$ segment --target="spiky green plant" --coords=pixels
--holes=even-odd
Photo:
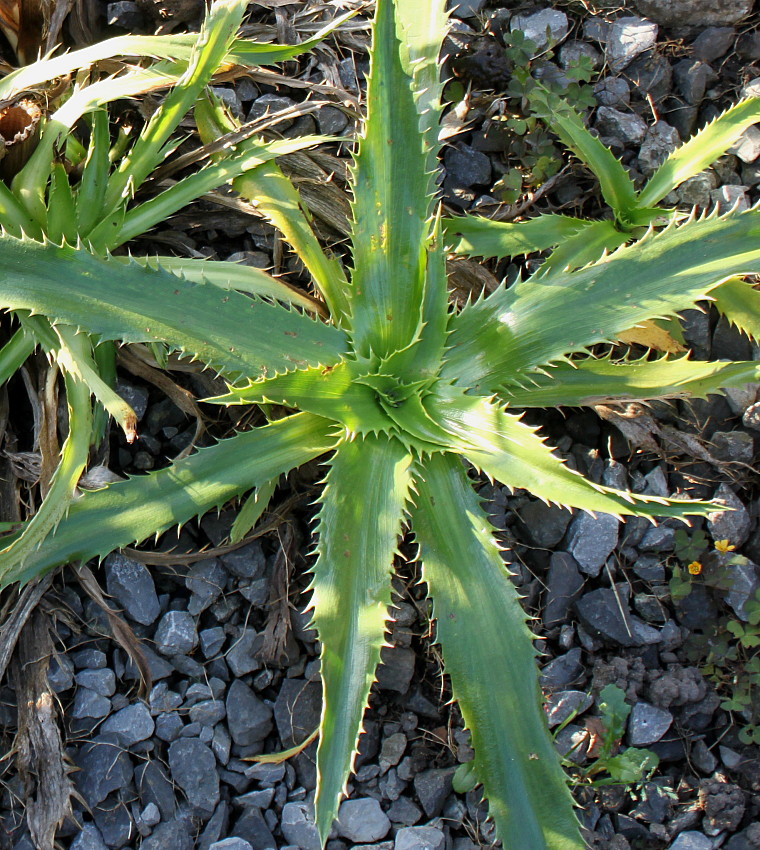
[[[758,293],[735,276],[760,271],[760,214],[755,211],[673,225],[576,271],[555,267],[455,311],[448,307],[445,268],[446,248],[435,190],[440,87],[438,57],[446,22],[443,0],[378,0],[367,94],[368,115],[354,163],[350,269],[320,250],[294,189],[270,163],[237,180],[238,190],[256,192],[258,204],[302,256],[329,311],[329,322],[274,300],[177,277],[164,269],[100,258],[86,248],[3,235],[0,239],[0,302],[59,359],[67,378],[72,431],[63,451],[58,492],[68,497],[88,457],[78,429],[89,413],[89,393],[98,394],[86,333],[104,341],[161,343],[218,371],[230,384],[219,404],[283,405],[293,413],[215,444],[156,472],[73,498],[52,532],[31,534],[35,521],[6,539],[0,558],[3,582],[26,581],[59,564],[103,556],[253,491],[235,531],[255,519],[279,475],[320,456],[327,468],[318,524],[310,602],[321,645],[323,702],[317,758],[316,823],[325,842],[351,769],[389,618],[393,568],[401,535],[409,528],[419,547],[421,574],[435,605],[436,637],[475,750],[474,768],[504,846],[525,850],[578,850],[583,846],[562,771],[542,717],[530,630],[465,463],[512,488],[523,488],[548,501],[593,512],[676,517],[705,513],[713,505],[626,493],[597,485],[568,469],[511,408],[707,393],[757,380],[760,364],[594,358],[591,347],[612,342],[635,325],[715,299],[728,318],[757,335]],[[199,123],[212,133],[215,107],[205,100],[197,109]],[[11,552],[26,533],[34,540],[18,559]]]

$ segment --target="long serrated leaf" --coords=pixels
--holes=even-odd
[[[77,232],[81,235],[87,235],[99,219],[103,208],[104,194],[110,168],[108,156],[110,145],[108,113],[104,110],[98,110],[92,115],[90,137],[87,154],[76,196]]]
[[[4,384],[9,378],[13,376],[34,350],[37,344],[34,335],[20,327],[0,349],[0,385]]]
[[[666,358],[652,361],[644,359],[631,362],[615,363],[608,359],[584,359],[571,364],[559,363],[540,374],[535,374],[522,386],[512,384],[501,389],[500,396],[512,406],[520,408],[527,407],[578,406],[661,398],[696,397],[700,399],[729,387],[740,387],[760,380],[760,362],[724,362],[692,361],[685,357],[673,360]]]
[[[611,252],[627,242],[632,235],[619,231],[611,220],[600,220],[587,223],[587,227],[561,241],[542,265],[538,273],[543,274],[551,270],[562,271],[572,271],[597,260],[606,252]]]
[[[415,475],[416,493],[411,525],[421,549],[422,577],[432,598],[437,640],[441,645],[446,671],[451,678],[453,693],[472,736],[475,776],[483,785],[497,833],[505,847],[535,850],[582,850],[583,846],[568,789],[541,711],[534,649],[525,616],[481,507],[458,457],[439,453],[426,460]]]
[[[451,320],[450,349],[441,375],[464,386],[488,393],[507,383],[522,383],[528,373],[596,343],[608,341],[642,321],[673,315],[707,296],[720,283],[733,275],[760,272],[760,212],[749,211],[726,217],[715,216],[653,234],[581,270],[570,273],[555,271],[520,282],[467,307]]]
[[[371,68],[367,94],[368,117],[355,162],[352,244],[354,269],[350,291],[351,309],[350,325],[357,354],[365,359],[373,355],[382,358],[408,345],[417,336],[424,290],[426,258],[425,243],[429,228],[431,201],[428,197],[427,150],[419,131],[419,116],[414,95],[414,83],[411,73],[403,67],[393,0],[379,0],[374,24]]]
[[[5,586],[14,581],[26,581],[59,564],[104,556],[115,549],[134,543],[203,514],[251,488],[256,487],[330,450],[335,444],[331,423],[308,414],[298,414],[269,425],[246,432],[199,451],[163,470],[112,484],[102,490],[85,492],[74,501],[67,514],[45,541],[45,545],[30,554],[22,568],[8,569],[0,558],[0,585]]]
[[[133,193],[161,161],[163,147],[224,60],[237,32],[247,7],[247,0],[215,0],[206,17],[188,63],[187,69],[141,132],[132,149],[109,179],[105,207],[110,210],[120,205],[127,194]]]
[[[114,256],[110,260],[129,264],[133,261],[151,268],[160,268],[178,276],[197,283],[208,283],[225,290],[234,290],[263,298],[273,299],[297,306],[316,313],[321,305],[300,290],[256,267],[244,265],[234,262],[163,256],[134,257]]]
[[[737,276],[722,284],[711,292],[711,299],[719,312],[733,325],[753,339],[760,340],[760,291]]]
[[[444,239],[452,252],[469,256],[506,258],[539,252],[553,247],[583,232],[596,223],[567,216],[546,214],[521,222],[498,222],[480,217],[468,215],[443,219]]]
[[[674,151],[658,168],[638,196],[638,206],[655,206],[671,191],[687,179],[701,172],[728,150],[748,127],[760,121],[760,98],[747,98],[730,108]]]
[[[533,429],[521,422],[519,417],[504,411],[501,406],[486,399],[464,394],[449,393],[447,397],[430,395],[427,405],[432,417],[450,434],[452,448],[460,452],[472,463],[491,477],[512,488],[523,488],[545,501],[590,512],[601,512],[619,515],[657,516],[682,518],[689,515],[702,515],[715,506],[711,503],[695,501],[680,502],[659,497],[629,493],[595,484],[570,468],[555,456]]]
[[[47,493],[31,519],[25,525],[22,531],[5,545],[0,541],[0,587],[8,583],[38,557],[42,546],[65,515],[74,499],[76,486],[88,460],[92,423],[92,412],[89,389],[84,382],[66,370],[64,374],[69,422],[69,431],[61,449],[60,460],[50,481]],[[76,353],[83,353],[87,341],[81,339],[72,341]]]
[[[342,363],[333,367],[329,366],[293,371],[239,387],[231,387],[229,394],[206,400],[213,403],[226,404],[255,403],[274,403],[307,411],[341,423],[352,433],[364,433],[389,430],[393,424],[376,400],[374,392],[367,386],[354,382],[355,374],[351,364]]]
[[[49,81],[65,77],[79,69],[89,67],[100,61],[121,57],[162,57],[165,61],[157,64],[176,79],[186,67],[198,38],[197,32],[154,36],[118,36],[75,51],[71,51],[58,56],[48,56],[10,73],[0,81],[0,100],[7,100],[19,93]],[[293,58],[312,49],[343,23],[357,14],[359,10],[351,10],[328,23],[310,38],[296,45],[282,45],[253,42],[247,39],[234,39],[222,65],[226,69],[236,65],[251,67],[273,65]]]
[[[132,342],[160,342],[189,353],[204,363],[234,376],[258,377],[316,363],[331,365],[341,360],[347,349],[347,341],[341,331],[282,306],[209,285],[195,284],[164,271],[102,260],[83,250],[0,236],[0,306],[12,310],[27,310],[47,316],[54,323],[69,324],[105,339]]]
[[[337,258],[327,256],[321,247],[311,227],[309,215],[297,191],[275,162],[269,162],[233,181],[233,188],[259,210],[283,235],[307,269],[325,300],[333,321],[339,326],[344,326],[348,316],[348,284],[343,266]],[[195,114],[200,136],[205,144],[211,143],[222,134],[234,131],[238,125],[212,96],[208,95],[196,105]]]
[[[281,155],[311,147],[323,140],[319,137],[306,136],[293,139],[276,140],[267,144],[250,139],[239,145],[240,152],[208,165],[196,173],[187,176],[151,199],[132,207],[122,216],[118,210],[115,218],[109,217],[104,219],[91,233],[88,240],[96,250],[112,250],[145,232],[206,193],[233,180],[241,174]]]
[[[317,783],[315,803],[315,819],[323,845],[326,841],[353,763],[363,716],[383,645],[391,596],[391,573],[411,483],[411,457],[399,441],[380,434],[342,443],[331,462],[319,516],[317,558],[313,571],[311,608],[322,649],[320,662],[323,687],[323,702],[317,758]]]
[[[241,541],[253,528],[268,506],[279,479],[274,478],[256,488],[248,497],[238,513],[230,530],[230,542],[234,544]]]
[[[626,222],[634,209],[643,204],[636,199],[635,188],[630,176],[622,164],[603,143],[589,132],[580,116],[568,103],[541,86],[531,93],[531,103],[551,129],[576,156],[590,168],[599,181],[601,191],[605,201],[619,220]]]

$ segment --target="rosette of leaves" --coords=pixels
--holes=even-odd
[[[513,409],[710,393],[758,379],[758,363],[595,357],[594,353],[640,323],[669,316],[711,298],[740,326],[760,296],[738,276],[760,271],[760,215],[755,211],[673,225],[572,272],[557,265],[455,311],[448,304],[445,268],[447,246],[435,195],[440,108],[439,52],[446,24],[443,0],[379,0],[374,23],[366,122],[355,157],[350,265],[321,251],[294,189],[270,162],[237,179],[237,190],[255,195],[262,213],[278,224],[312,276],[329,320],[289,301],[286,291],[263,298],[180,277],[161,268],[97,257],[83,248],[8,235],[0,237],[0,303],[25,323],[37,322],[67,366],[69,406],[101,391],[86,364],[90,336],[122,343],[160,343],[219,372],[230,386],[218,403],[259,405],[264,412],[285,408],[290,413],[203,449],[165,469],[70,498],[56,525],[18,559],[8,554],[36,520],[6,537],[0,559],[4,583],[29,580],[58,564],[104,556],[249,493],[242,525],[255,519],[279,475],[321,456],[326,468],[317,529],[310,602],[321,645],[323,702],[317,758],[316,823],[326,841],[352,766],[390,615],[392,573],[401,535],[408,529],[418,543],[422,577],[433,600],[436,636],[476,753],[473,768],[505,847],[579,850],[583,845],[563,774],[542,717],[531,632],[470,476],[473,469],[512,488],[523,488],[548,501],[593,512],[674,517],[705,513],[715,505],[627,493],[594,484],[566,467]],[[72,415],[70,442],[62,449],[69,476],[59,490],[65,498],[83,456]],[[198,122],[212,128],[214,110],[198,104]],[[446,225],[450,243],[458,230],[456,220]],[[733,296],[719,300],[728,285]]]

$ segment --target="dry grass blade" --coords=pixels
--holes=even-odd
[[[174,458],[178,460],[189,455],[197,441],[205,430],[202,413],[191,393],[178,385],[162,372],[146,363],[124,347],[119,353],[119,362],[132,374],[150,383],[160,390],[183,412],[195,418],[196,422],[195,434],[189,444]]]
[[[106,615],[114,638],[134,664],[140,676],[140,695],[146,698],[152,686],[152,678],[149,665],[142,651],[140,642],[129,625],[108,604],[98,583],[91,570],[85,564],[75,568],[76,575],[82,587],[87,594]]]
[[[16,761],[24,788],[26,816],[32,839],[37,850],[54,850],[55,831],[65,817],[71,813],[70,800],[72,788],[56,714],[55,701],[47,679],[49,662],[52,652],[52,644],[46,615],[36,609],[21,632],[13,673],[18,711],[18,728],[16,740]]]
[[[50,573],[36,582],[31,582],[23,587],[14,601],[7,602],[2,613],[2,618],[0,626],[0,681],[2,681],[21,632],[28,619],[44,595],[51,586],[54,574]]]
[[[286,654],[286,646],[291,624],[289,596],[289,586],[293,565],[293,556],[295,549],[295,534],[292,523],[285,523],[279,534],[280,546],[276,556],[269,592],[268,611],[267,619],[263,632],[263,640],[259,655],[264,663],[278,665]]]

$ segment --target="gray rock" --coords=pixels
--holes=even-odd
[[[645,555],[638,558],[633,565],[633,570],[639,578],[650,583],[659,583],[665,580],[666,573],[664,564],[661,559],[650,555]]]
[[[579,681],[583,674],[583,667],[581,663],[582,651],[580,647],[575,647],[566,653],[554,659],[542,668],[539,679],[541,687],[545,689],[559,689]]]
[[[724,598],[726,602],[740,619],[746,622],[748,618],[745,608],[747,602],[755,597],[756,592],[760,587],[760,567],[751,561],[732,565],[730,569],[730,588],[725,594]]]
[[[715,431],[711,439],[712,447],[711,452],[718,459],[727,462],[740,462],[750,465],[754,456],[754,441],[751,435],[743,431]]]
[[[175,655],[185,655],[191,652],[196,646],[198,642],[195,619],[187,611],[169,611],[160,619],[155,635],[155,641],[157,650],[164,655],[170,656]]]
[[[387,812],[388,817],[393,824],[397,824],[403,826],[412,826],[418,822],[422,817],[422,812],[407,796],[400,796],[397,800],[392,803]]]
[[[204,700],[192,706],[189,712],[189,718],[192,723],[198,722],[203,726],[213,726],[220,722],[226,715],[226,710],[225,703],[220,700]]]
[[[739,547],[748,539],[751,526],[751,521],[747,510],[731,488],[723,483],[716,492],[713,501],[732,509],[708,514],[707,527],[713,541],[726,540],[734,546]]]
[[[102,724],[102,733],[111,733],[117,736],[123,746],[129,747],[140,741],[146,740],[154,734],[155,724],[150,712],[143,702],[138,702],[122,709],[111,716]]]
[[[279,783],[285,778],[286,770],[284,764],[273,764],[262,763],[255,764],[245,770],[245,776],[256,781],[261,788],[273,787]]]
[[[681,833],[669,847],[668,850],[713,850],[714,845],[712,840],[703,834],[692,830],[688,830]]]
[[[650,527],[644,535],[638,547],[643,552],[669,552],[673,551],[675,544],[675,530],[667,526],[661,525]]]
[[[569,27],[568,18],[561,10],[547,8],[528,15],[515,15],[510,22],[510,31],[521,30],[527,38],[536,45],[537,50],[541,50],[550,44],[555,44],[564,39],[568,32]]]
[[[549,570],[546,581],[546,592],[543,611],[543,619],[544,627],[548,629],[564,622],[571,607],[579,597],[582,590],[584,581],[578,569],[578,565],[572,556],[564,552],[556,552],[551,555]]]
[[[125,805],[114,798],[108,798],[104,803],[93,811],[93,818],[105,844],[110,848],[122,848],[134,835],[135,829],[133,820]]]
[[[74,678],[77,684],[82,687],[87,688],[104,697],[110,697],[115,693],[116,685],[114,672],[110,669],[85,669],[76,674]]]
[[[322,850],[322,844],[313,817],[311,806],[302,802],[290,802],[285,804],[282,811],[280,826],[284,837],[287,842],[304,850]]]
[[[210,748],[195,738],[182,738],[169,745],[169,764],[173,780],[181,787],[190,803],[194,808],[210,815],[219,800],[219,776],[216,769],[216,760]]]
[[[721,212],[727,212],[734,209],[738,212],[746,211],[751,206],[747,194],[747,187],[742,185],[733,185],[727,184],[717,188],[711,192],[711,199]]]
[[[414,787],[419,801],[427,817],[432,818],[440,814],[446,801],[452,790],[452,779],[455,768],[444,768],[442,769],[430,769],[416,775],[414,779]]]
[[[89,689],[84,687],[79,687],[76,692],[73,705],[70,713],[73,718],[81,719],[84,718],[93,718],[98,719],[106,716],[110,713],[112,706],[110,699],[104,697]]]
[[[67,655],[55,653],[50,659],[47,676],[48,683],[53,691],[58,694],[72,687],[74,683],[74,666],[72,661]]]
[[[600,514],[594,517],[585,512],[580,512],[571,522],[568,532],[568,542],[567,549],[574,558],[582,572],[591,576],[598,576],[605,562],[617,544],[620,524],[616,518],[608,514]]]
[[[266,570],[266,558],[258,540],[253,542],[221,556],[221,560],[227,570],[239,578],[250,579],[260,578]]]
[[[414,673],[416,662],[416,654],[410,647],[394,646],[392,647],[384,647],[381,651],[381,663],[376,672],[378,686],[382,689],[404,694],[408,692]]]
[[[757,400],[758,394],[760,386],[756,384],[745,384],[744,386],[727,388],[724,391],[724,396],[726,401],[734,414],[738,415],[742,415],[747,408]]]
[[[613,136],[623,141],[638,144],[644,139],[647,131],[647,124],[635,113],[626,113],[607,106],[600,106],[597,111],[596,128],[602,136]]]
[[[226,639],[226,635],[222,627],[217,626],[202,630],[199,634],[199,641],[201,650],[205,658],[209,659],[215,657],[221,649]]]
[[[656,23],[636,17],[630,16],[617,19],[610,27],[607,36],[606,50],[608,61],[612,70],[616,72],[626,67],[634,58],[655,45],[658,29]]]
[[[670,727],[673,721],[673,715],[666,710],[638,700],[633,707],[628,722],[628,737],[630,745],[636,747],[644,747],[660,740]]]
[[[319,724],[321,715],[321,684],[300,679],[286,679],[281,686],[274,708],[274,718],[280,739],[285,747],[291,747],[305,740]]]
[[[593,634],[597,634],[610,641],[625,646],[639,646],[659,642],[659,632],[628,612],[627,601],[608,588],[599,588],[583,595],[576,603],[576,611],[583,626]]]
[[[247,118],[248,122],[275,115],[277,113],[283,111],[296,105],[295,101],[288,97],[274,94],[265,94],[254,100]],[[277,126],[280,131],[285,130],[293,125],[295,119],[290,118],[278,121]]]
[[[268,820],[258,809],[248,809],[236,820],[232,833],[236,837],[244,838],[255,850],[265,850],[276,847],[276,843],[271,831],[270,824],[272,828],[278,823],[273,811]]]
[[[253,850],[252,845],[247,841],[238,837],[230,837],[214,843],[210,845],[209,850]]]
[[[459,18],[464,18],[475,17],[483,9],[486,4],[487,0],[454,0],[451,4],[451,11],[453,16]]]
[[[93,824],[86,824],[74,839],[71,844],[71,850],[109,850],[104,841],[98,828]]]
[[[151,802],[142,811],[139,816],[139,823],[143,825],[151,828],[157,825],[161,819],[160,811],[155,803]]]
[[[226,701],[227,719],[228,728],[233,741],[240,746],[247,746],[261,741],[272,731],[272,711],[270,707],[264,704],[243,681],[235,679],[228,690]]]
[[[136,415],[138,422],[143,418],[147,409],[149,394],[147,388],[135,385],[120,378],[116,382],[114,389],[119,396],[130,405]]]
[[[549,728],[553,728],[576,716],[581,714],[590,708],[593,704],[593,698],[585,692],[576,690],[567,690],[549,694],[546,700],[545,709]]]
[[[475,185],[490,185],[491,179],[491,163],[489,158],[483,153],[467,145],[461,144],[459,146],[448,148],[444,156],[444,163],[448,179],[453,183],[459,186],[467,187]]]
[[[632,90],[642,99],[650,100],[656,104],[662,102],[665,97],[671,94],[673,81],[673,71],[669,61],[663,54],[655,51],[646,51],[627,66],[625,73],[631,85]]]
[[[605,77],[594,85],[594,94],[599,104],[603,106],[617,108],[623,106],[627,106],[630,102],[630,87],[627,81],[621,77]]]
[[[680,138],[675,128],[665,122],[660,120],[649,128],[639,151],[638,162],[640,169],[645,176],[651,175],[680,143]]]
[[[442,830],[429,826],[401,828],[396,835],[394,845],[394,850],[444,850],[446,846],[446,837]]]
[[[261,641],[257,640],[258,634],[253,628],[245,629],[225,654],[226,663],[235,676],[240,677],[258,670],[262,667],[261,661],[256,656],[256,650],[260,647]]]
[[[100,734],[90,743],[83,745],[74,760],[79,769],[74,775],[74,782],[79,792],[92,809],[106,798],[108,794],[125,786],[131,781],[133,771],[130,758],[119,742],[117,737],[113,735]]]
[[[673,77],[676,89],[686,102],[693,105],[699,105],[704,97],[707,86],[713,82],[716,77],[715,73],[709,65],[697,59],[687,58],[676,63],[673,69]]]
[[[760,402],[757,402],[746,409],[742,417],[742,424],[747,428],[760,431]]]
[[[589,60],[593,68],[598,68],[602,61],[602,56],[593,46],[584,41],[571,40],[564,43],[560,50],[559,59],[560,66],[564,69],[576,64],[584,58]]]
[[[151,625],[160,614],[160,606],[151,574],[145,565],[114,552],[104,560],[107,591],[118,603],[132,620],[143,625]]]
[[[116,2],[108,3],[106,7],[106,18],[108,25],[131,31],[139,30],[144,24],[144,18],[142,12],[137,4],[131,0],[116,0]]]
[[[548,505],[538,500],[530,502],[520,509],[519,514],[520,518],[532,540],[538,546],[544,548],[551,548],[560,542],[572,518],[571,512],[556,505]]]
[[[677,194],[683,203],[695,206],[704,207],[708,207],[711,202],[711,193],[716,187],[717,183],[717,179],[713,171],[706,171],[696,175],[683,182],[677,189]]]
[[[634,4],[639,13],[664,26],[677,28],[692,27],[723,26],[737,23],[752,10],[753,0],[634,0]]]
[[[384,839],[391,827],[391,822],[376,799],[370,798],[359,798],[345,801],[340,805],[336,826],[339,835],[355,843],[371,843]]]
[[[216,558],[199,561],[192,565],[185,579],[185,585],[192,593],[188,606],[188,612],[195,617],[215,602],[223,592],[227,579],[227,573]]]
[[[709,64],[723,57],[736,42],[736,31],[731,27],[709,27],[700,33],[691,45],[693,57]]]
[[[193,850],[194,845],[191,826],[185,818],[178,818],[159,824],[150,836],[141,843],[140,850],[189,850]]]
[[[316,117],[319,127],[320,132],[327,135],[336,135],[342,132],[347,127],[349,120],[343,111],[333,106],[323,106],[317,113]]]
[[[272,803],[275,793],[275,788],[269,788],[252,791],[234,798],[233,802],[238,806],[245,808],[256,808],[260,810],[266,810]]]
[[[389,768],[397,765],[403,756],[407,745],[407,736],[402,732],[397,732],[383,739],[379,760],[379,765],[381,773],[386,772]]]
[[[139,764],[134,772],[135,781],[138,791],[140,804],[144,807],[153,802],[158,807],[163,821],[168,822],[173,818],[177,807],[177,800],[174,786],[169,779],[163,764],[156,760],[148,760]]]

